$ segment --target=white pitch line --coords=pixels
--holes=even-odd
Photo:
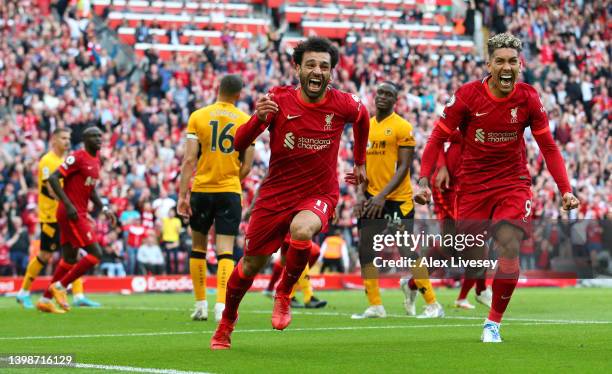
[[[211,374],[206,372],[192,371],[187,371],[171,369],[146,368],[138,367],[127,366],[111,365],[89,364],[81,363],[77,363],[69,366],[76,368],[91,369],[126,372],[143,373],[168,374]]]
[[[206,334],[213,334],[215,331],[204,331],[188,331],[166,332],[128,333],[104,334],[69,335],[47,336],[4,337],[0,337],[0,341],[5,340],[29,340],[62,339],[95,338],[118,337],[164,336],[179,335]],[[476,324],[439,324],[417,325],[394,325],[372,326],[337,326],[309,328],[292,328],[285,331],[290,332],[329,331],[371,330],[380,329],[411,329],[434,328],[452,328],[475,327],[482,327],[481,323]],[[572,323],[565,321],[557,322],[513,322],[505,325],[537,326],[550,325],[586,324],[590,324],[589,322],[583,323],[576,321]],[[270,328],[268,329],[254,329],[236,330],[237,333],[277,332]]]
[[[506,317],[503,321],[530,322],[563,323],[574,324],[612,324],[612,321],[598,320],[549,319],[527,318],[518,318]],[[187,308],[167,307],[103,307],[101,308],[93,308],[89,310],[102,309],[131,310],[169,311],[191,311]],[[292,309],[292,315],[333,316],[344,316],[351,317],[351,313],[332,312],[322,311],[303,311]],[[443,319],[476,320],[484,320],[484,317],[470,316],[456,316],[446,315]],[[243,314],[271,314],[272,310],[247,310],[239,312]],[[388,317],[414,319],[416,317],[403,314],[387,314]]]
[[[114,337],[146,336],[153,336],[176,335],[186,335],[198,333],[194,331],[186,331],[180,332],[153,332],[131,333],[103,334],[94,334],[72,335],[41,336],[17,337],[0,337],[0,340],[26,340],[49,339],[61,339],[84,338]]]

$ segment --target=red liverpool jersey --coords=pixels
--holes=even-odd
[[[91,156],[86,150],[82,149],[69,155],[60,166],[58,170],[64,177],[63,189],[65,193],[75,207],[79,215],[87,214],[88,202],[99,177],[100,167],[100,161],[98,157]],[[65,210],[65,208],[60,200],[60,209]]]
[[[505,98],[497,98],[490,92],[486,78],[468,83],[459,88],[448,103],[429,142],[439,143],[444,141],[443,137],[438,138],[440,133],[451,134],[454,129],[459,128],[463,139],[459,176],[459,191],[470,193],[498,188],[524,185],[529,186],[531,181],[527,167],[523,134],[526,127],[530,127],[544,153],[549,156],[549,160],[554,160],[556,165],[548,166],[563,193],[569,186],[562,159],[550,136],[547,117],[536,90],[529,85],[521,82],[516,83],[514,90]],[[423,157],[422,177],[431,170],[430,157],[426,148]],[[436,153],[440,147],[437,145],[431,149]]]
[[[329,87],[324,98],[321,102],[313,104],[305,102],[301,97],[299,87],[284,86],[272,88],[269,96],[278,104],[279,110],[269,121],[271,155],[268,175],[261,185],[256,204],[274,209],[283,209],[294,205],[301,200],[315,196],[326,196],[336,205],[339,195],[337,168],[337,162],[340,140],[345,124],[352,123],[355,137],[354,156],[356,165],[364,165],[369,125],[369,116],[366,108],[357,96]],[[255,114],[251,119],[237,130],[234,144],[237,151],[248,147],[259,134],[264,131],[267,125],[260,123]]]

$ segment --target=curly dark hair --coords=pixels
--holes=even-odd
[[[307,52],[326,52],[330,54],[331,60],[331,67],[334,68],[338,62],[339,57],[339,53],[337,48],[333,45],[329,39],[322,37],[309,37],[308,39],[298,44],[295,48],[293,54],[293,60],[296,65],[301,65],[304,53]]]
[[[489,56],[492,56],[496,49],[506,48],[515,49],[519,54],[522,50],[522,44],[521,40],[517,37],[509,33],[503,33],[492,36],[488,41],[487,45]]]

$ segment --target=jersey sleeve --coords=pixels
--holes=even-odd
[[[244,124],[238,127],[234,140],[234,146],[235,150],[239,151],[243,151],[253,144],[257,137],[267,129],[269,122],[260,122],[256,114],[253,114],[248,121]]]
[[[234,136],[237,131],[237,129],[241,126],[245,124],[249,121],[251,117],[245,113],[241,111],[240,112],[240,117],[238,121],[237,122],[236,130],[234,132]],[[255,144],[255,140],[254,140],[251,142],[251,146],[254,146]]]
[[[450,134],[454,130],[466,119],[469,113],[469,108],[466,102],[466,90],[465,86],[458,89],[453,96],[452,95],[445,107],[443,112],[440,117],[439,122],[442,126],[442,129]]]
[[[265,122],[260,122],[255,112],[246,123],[237,129],[234,141],[234,148],[238,151],[243,151],[253,144],[257,137],[267,129],[274,121],[277,115],[282,109],[282,94],[287,91],[287,87],[281,87],[277,86],[272,88],[267,92],[270,99],[277,103],[279,110],[276,114],[268,114]]]
[[[81,162],[81,159],[78,153],[73,153],[66,157],[66,158],[63,162],[58,169],[59,173],[66,177],[79,171]]]
[[[369,114],[366,107],[357,96],[353,94],[350,98],[354,101],[352,104],[355,109],[353,113],[355,117],[353,124],[354,144],[354,148],[353,150],[355,165],[364,165],[366,160],[366,152],[368,140],[370,122],[369,118]]]
[[[413,129],[412,125],[408,122],[399,122],[398,126],[396,134],[397,134],[397,143],[399,147],[416,147],[416,142],[414,138],[412,129]]]
[[[534,135],[539,135],[549,131],[549,124],[547,115],[544,107],[536,90],[530,87],[529,90],[528,102],[529,118],[529,122],[531,130]]]
[[[420,178],[424,177],[429,178],[436,164],[438,156],[443,149],[445,141],[452,135],[454,130],[458,128],[461,123],[465,121],[469,114],[469,108],[466,102],[466,86],[462,86],[451,98],[447,104],[429,138],[422,155],[421,163]]]
[[[196,117],[197,117],[196,113],[192,113],[189,118],[188,123],[188,125],[186,131],[186,135],[187,139],[191,139],[198,140],[197,131],[197,122]]]

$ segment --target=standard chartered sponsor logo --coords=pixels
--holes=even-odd
[[[483,129],[480,128],[476,130],[475,137],[475,141],[477,141],[483,143],[484,143],[485,137],[485,133]]]
[[[493,132],[485,133],[484,129],[478,128],[475,133],[475,141],[483,143],[487,142],[494,143],[512,142],[518,140],[518,134],[516,131],[510,132]]]
[[[299,137],[297,140],[297,147],[301,149],[316,150],[320,150],[328,148],[331,144],[331,139],[320,139],[303,137]],[[294,135],[291,131],[285,134],[284,147],[290,149],[294,149],[296,144],[296,140]]]
[[[493,132],[487,134],[487,141],[490,142],[496,143],[503,142],[510,142],[518,140],[518,136],[517,132]]]
[[[292,132],[287,132],[285,138],[284,143],[284,147],[291,149],[293,149],[295,144],[295,138]]]

